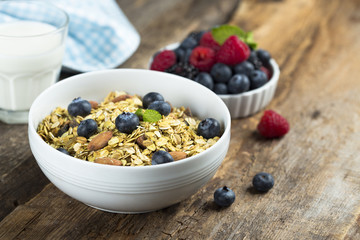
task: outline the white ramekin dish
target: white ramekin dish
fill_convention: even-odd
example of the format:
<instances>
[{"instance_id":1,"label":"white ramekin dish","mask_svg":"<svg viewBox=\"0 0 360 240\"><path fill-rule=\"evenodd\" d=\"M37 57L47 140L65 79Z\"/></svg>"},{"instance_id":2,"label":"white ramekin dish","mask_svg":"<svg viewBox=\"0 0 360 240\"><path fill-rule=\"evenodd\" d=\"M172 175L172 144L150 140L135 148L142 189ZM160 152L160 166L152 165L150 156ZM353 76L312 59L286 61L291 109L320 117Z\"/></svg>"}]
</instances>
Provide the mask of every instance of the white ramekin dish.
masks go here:
<instances>
[{"instance_id":1,"label":"white ramekin dish","mask_svg":"<svg viewBox=\"0 0 360 240\"><path fill-rule=\"evenodd\" d=\"M81 74L62 80L41 93L32 104L29 115L28 133L31 150L40 168L52 183L69 196L95 208L110 212L131 213L137 213L157 210L182 201L198 191L216 172L227 152L230 139L231 118L228 109L222 100L210 90L195 82L170 74L147 70L133 69L115 69ZM196 156L170 163L153 166L143 166L131 167L104 165L85 161L63 154L45 143L36 131L38 124L57 106L66 107L76 97L92 100L101 101L109 92L115 90L124 91L142 96L149 92L154 91L161 93L173 106L188 106L194 115L202 119L209 117L217 119L221 124L223 132L218 142L210 148Z\"/></svg>"},{"instance_id":2,"label":"white ramekin dish","mask_svg":"<svg viewBox=\"0 0 360 240\"><path fill-rule=\"evenodd\" d=\"M273 98L275 93L280 74L280 70L278 65L274 59L271 59L270 62L272 70L272 76L270 80L266 84L259 88L246 92L238 94L220 94L218 95L224 102L228 108L233 119L247 117L252 115L258 112L267 106ZM179 45L179 43L173 43L159 50L160 51L165 49L170 50L176 49ZM149 62L148 67L150 68L151 63L153 58L151 58Z\"/></svg>"}]
</instances>

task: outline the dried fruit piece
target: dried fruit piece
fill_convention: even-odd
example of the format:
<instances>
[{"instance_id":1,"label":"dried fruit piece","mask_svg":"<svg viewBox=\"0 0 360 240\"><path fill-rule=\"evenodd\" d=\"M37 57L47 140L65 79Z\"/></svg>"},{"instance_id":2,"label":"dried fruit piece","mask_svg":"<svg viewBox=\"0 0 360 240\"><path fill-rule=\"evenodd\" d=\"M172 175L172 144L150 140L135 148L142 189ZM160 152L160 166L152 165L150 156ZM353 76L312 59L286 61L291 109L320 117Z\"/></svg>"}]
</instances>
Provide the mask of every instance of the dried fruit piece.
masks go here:
<instances>
[{"instance_id":1,"label":"dried fruit piece","mask_svg":"<svg viewBox=\"0 0 360 240\"><path fill-rule=\"evenodd\" d=\"M95 109L99 108L98 107L98 102L94 101L89 100L91 101L88 102L90 103L92 108Z\"/></svg>"},{"instance_id":2,"label":"dried fruit piece","mask_svg":"<svg viewBox=\"0 0 360 240\"><path fill-rule=\"evenodd\" d=\"M169 152L172 157L173 157L174 161L181 160L181 159L185 159L187 155L185 152L177 151L173 151L175 152Z\"/></svg>"},{"instance_id":3,"label":"dried fruit piece","mask_svg":"<svg viewBox=\"0 0 360 240\"><path fill-rule=\"evenodd\" d=\"M96 163L111 165L122 166L122 161L116 159L105 157L101 158L97 158L93 161Z\"/></svg>"},{"instance_id":4,"label":"dried fruit piece","mask_svg":"<svg viewBox=\"0 0 360 240\"><path fill-rule=\"evenodd\" d=\"M125 94L126 95L121 95L117 97L115 97L115 98L111 100L111 102L115 102L114 103L122 101L132 97L133 96L129 95Z\"/></svg>"},{"instance_id":5,"label":"dried fruit piece","mask_svg":"<svg viewBox=\"0 0 360 240\"><path fill-rule=\"evenodd\" d=\"M104 147L108 144L108 141L112 138L113 134L111 131L107 131L99 134L90 141L88 145L88 149L91 151L95 151L100 149Z\"/></svg>"}]
</instances>

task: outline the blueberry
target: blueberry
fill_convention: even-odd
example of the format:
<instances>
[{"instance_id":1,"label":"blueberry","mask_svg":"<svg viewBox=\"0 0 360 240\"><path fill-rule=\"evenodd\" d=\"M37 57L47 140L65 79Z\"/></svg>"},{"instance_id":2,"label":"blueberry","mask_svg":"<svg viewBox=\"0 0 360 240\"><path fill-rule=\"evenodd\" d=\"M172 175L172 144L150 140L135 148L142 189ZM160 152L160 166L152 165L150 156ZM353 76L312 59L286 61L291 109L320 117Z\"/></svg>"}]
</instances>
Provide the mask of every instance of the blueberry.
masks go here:
<instances>
[{"instance_id":1,"label":"blueberry","mask_svg":"<svg viewBox=\"0 0 360 240\"><path fill-rule=\"evenodd\" d=\"M160 150L158 151L157 151L153 154L151 162L152 162L152 165L156 165L166 163L173 162L174 160L172 156L167 152L165 151Z\"/></svg>"},{"instance_id":2,"label":"blueberry","mask_svg":"<svg viewBox=\"0 0 360 240\"><path fill-rule=\"evenodd\" d=\"M262 172L260 172L254 176L252 182L255 189L261 192L266 192L270 190L274 185L274 179L272 175L268 173Z\"/></svg>"},{"instance_id":3,"label":"blueberry","mask_svg":"<svg viewBox=\"0 0 360 240\"><path fill-rule=\"evenodd\" d=\"M174 52L176 56L177 60L177 62L181 62L182 60L183 58L184 60L185 50L182 48L179 47L175 49Z\"/></svg>"},{"instance_id":4,"label":"blueberry","mask_svg":"<svg viewBox=\"0 0 360 240\"><path fill-rule=\"evenodd\" d=\"M180 47L184 49L191 49L195 48L198 44L198 43L194 37L190 36L187 37L181 42Z\"/></svg>"},{"instance_id":5,"label":"blueberry","mask_svg":"<svg viewBox=\"0 0 360 240\"><path fill-rule=\"evenodd\" d=\"M256 49L256 54L257 56L260 60L264 66L269 66L270 64L271 55L270 54L268 51L262 49L258 49L257 51Z\"/></svg>"},{"instance_id":6,"label":"blueberry","mask_svg":"<svg viewBox=\"0 0 360 240\"><path fill-rule=\"evenodd\" d=\"M189 33L188 37L193 37L197 42L198 43L199 43L201 38L206 31L204 30L200 30L202 31L194 31Z\"/></svg>"},{"instance_id":7,"label":"blueberry","mask_svg":"<svg viewBox=\"0 0 360 240\"><path fill-rule=\"evenodd\" d=\"M216 204L222 207L227 207L231 205L235 200L235 194L232 190L225 186L221 188L218 188L214 193L214 200Z\"/></svg>"},{"instance_id":8,"label":"blueberry","mask_svg":"<svg viewBox=\"0 0 360 240\"><path fill-rule=\"evenodd\" d=\"M258 57L256 53L256 51L252 51L250 54L249 58L246 60L253 64L255 69L260 69L261 65L262 67L262 63L261 61Z\"/></svg>"},{"instance_id":9,"label":"blueberry","mask_svg":"<svg viewBox=\"0 0 360 240\"><path fill-rule=\"evenodd\" d=\"M198 135L202 136L207 139L215 137L220 135L220 124L216 119L212 118L207 118L203 120L198 124L197 133Z\"/></svg>"},{"instance_id":10,"label":"blueberry","mask_svg":"<svg viewBox=\"0 0 360 240\"><path fill-rule=\"evenodd\" d=\"M88 138L97 132L97 128L98 128L96 121L92 119L87 119L82 121L81 121L78 127L77 132L78 136L82 136L86 138Z\"/></svg>"},{"instance_id":11,"label":"blueberry","mask_svg":"<svg viewBox=\"0 0 360 240\"><path fill-rule=\"evenodd\" d=\"M157 111L161 114L165 116L169 115L169 114L171 111L171 107L169 103L162 101L153 101L148 107L148 109L152 109Z\"/></svg>"},{"instance_id":12,"label":"blueberry","mask_svg":"<svg viewBox=\"0 0 360 240\"><path fill-rule=\"evenodd\" d=\"M146 94L143 98L143 107L146 109L152 102L157 101L164 101L164 99L162 95L156 92L150 92Z\"/></svg>"},{"instance_id":13,"label":"blueberry","mask_svg":"<svg viewBox=\"0 0 360 240\"><path fill-rule=\"evenodd\" d=\"M58 148L57 149L57 150L67 155L70 155L68 151L65 149L60 147Z\"/></svg>"},{"instance_id":14,"label":"blueberry","mask_svg":"<svg viewBox=\"0 0 360 240\"><path fill-rule=\"evenodd\" d=\"M227 85L228 87L228 92L234 94L245 92L249 90L250 88L250 81L248 77L246 75L242 74L235 74L229 81Z\"/></svg>"},{"instance_id":15,"label":"blueberry","mask_svg":"<svg viewBox=\"0 0 360 240\"><path fill-rule=\"evenodd\" d=\"M68 106L67 110L70 115L75 117L79 115L80 116L84 117L88 115L91 111L91 104L86 100L82 99L80 97L73 99L73 100Z\"/></svg>"},{"instance_id":16,"label":"blueberry","mask_svg":"<svg viewBox=\"0 0 360 240\"><path fill-rule=\"evenodd\" d=\"M214 87L214 83L212 78L210 74L205 72L200 72L202 73L199 73L195 79L195 81L212 90Z\"/></svg>"},{"instance_id":17,"label":"blueberry","mask_svg":"<svg viewBox=\"0 0 360 240\"><path fill-rule=\"evenodd\" d=\"M249 77L251 73L255 68L253 64L248 61L245 61L241 62L241 63L234 66L234 70L235 74L244 74L248 76Z\"/></svg>"},{"instance_id":18,"label":"blueberry","mask_svg":"<svg viewBox=\"0 0 360 240\"><path fill-rule=\"evenodd\" d=\"M227 86L225 83L216 83L214 86L214 87L213 91L217 94L226 94L228 93Z\"/></svg>"},{"instance_id":19,"label":"blueberry","mask_svg":"<svg viewBox=\"0 0 360 240\"><path fill-rule=\"evenodd\" d=\"M230 79L232 75L232 71L230 67L228 65L221 63L215 63L211 69L210 73L214 81L214 82L223 83L227 83Z\"/></svg>"},{"instance_id":20,"label":"blueberry","mask_svg":"<svg viewBox=\"0 0 360 240\"><path fill-rule=\"evenodd\" d=\"M139 118L136 114L129 112L124 112L122 113L116 117L115 121L115 125L119 132L130 134L131 133L139 126Z\"/></svg>"},{"instance_id":21,"label":"blueberry","mask_svg":"<svg viewBox=\"0 0 360 240\"><path fill-rule=\"evenodd\" d=\"M255 70L251 73L250 78L250 89L255 89L260 87L266 84L267 80L268 80L266 75L263 71L259 70Z\"/></svg>"}]
</instances>

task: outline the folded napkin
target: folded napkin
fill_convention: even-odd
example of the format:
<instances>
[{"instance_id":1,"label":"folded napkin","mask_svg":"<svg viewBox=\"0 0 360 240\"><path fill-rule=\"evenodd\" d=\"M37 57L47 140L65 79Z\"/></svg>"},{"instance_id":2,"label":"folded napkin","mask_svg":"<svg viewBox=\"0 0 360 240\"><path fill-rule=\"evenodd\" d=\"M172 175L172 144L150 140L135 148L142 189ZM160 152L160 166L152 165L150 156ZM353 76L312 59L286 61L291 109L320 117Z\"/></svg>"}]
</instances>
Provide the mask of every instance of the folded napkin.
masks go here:
<instances>
[{"instance_id":1,"label":"folded napkin","mask_svg":"<svg viewBox=\"0 0 360 240\"><path fill-rule=\"evenodd\" d=\"M139 45L140 41L140 37L136 30L132 25L114 0L50 0L56 5L66 11L70 17L68 37L66 41L66 48L63 63L65 69L83 72L105 69L114 68L120 65L130 57L135 52Z\"/></svg>"},{"instance_id":2,"label":"folded napkin","mask_svg":"<svg viewBox=\"0 0 360 240\"><path fill-rule=\"evenodd\" d=\"M48 0L44 0L52 3L67 12L70 18L68 36L66 40L66 44L65 53L63 61L63 69L68 71L83 72L114 68L120 65L130 57L135 52L139 45L140 41L140 37L138 33L114 0ZM2 12L0 12L0 20L8 17ZM16 17L16 14L12 14L10 17Z\"/></svg>"}]
</instances>

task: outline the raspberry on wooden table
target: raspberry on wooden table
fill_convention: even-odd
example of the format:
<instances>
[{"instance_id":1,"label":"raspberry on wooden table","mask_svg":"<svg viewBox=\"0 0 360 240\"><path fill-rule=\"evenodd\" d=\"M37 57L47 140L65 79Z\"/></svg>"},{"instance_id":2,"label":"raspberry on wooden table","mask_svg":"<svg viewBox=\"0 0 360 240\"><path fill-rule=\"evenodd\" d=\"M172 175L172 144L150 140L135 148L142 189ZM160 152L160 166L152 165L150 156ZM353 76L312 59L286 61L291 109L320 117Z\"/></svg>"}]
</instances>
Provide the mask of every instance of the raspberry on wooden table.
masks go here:
<instances>
[{"instance_id":1,"label":"raspberry on wooden table","mask_svg":"<svg viewBox=\"0 0 360 240\"><path fill-rule=\"evenodd\" d=\"M270 138L275 138L284 136L289 131L290 127L288 122L284 117L272 110L266 110L259 123L257 127L257 128L259 132L263 137Z\"/></svg>"}]
</instances>

